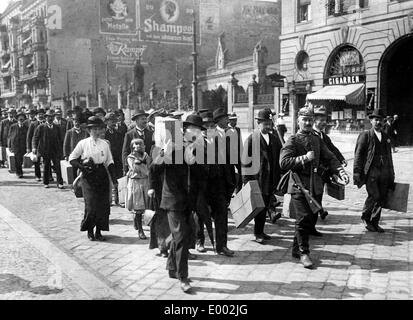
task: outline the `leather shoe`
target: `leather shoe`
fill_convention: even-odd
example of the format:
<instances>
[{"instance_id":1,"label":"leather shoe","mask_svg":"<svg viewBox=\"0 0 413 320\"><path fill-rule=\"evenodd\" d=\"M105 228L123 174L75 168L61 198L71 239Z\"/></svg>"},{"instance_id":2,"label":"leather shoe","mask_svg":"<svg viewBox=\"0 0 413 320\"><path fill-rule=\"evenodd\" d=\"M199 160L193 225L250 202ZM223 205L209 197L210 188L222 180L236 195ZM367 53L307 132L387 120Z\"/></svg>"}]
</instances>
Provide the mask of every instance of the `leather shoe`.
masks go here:
<instances>
[{"instance_id":1,"label":"leather shoe","mask_svg":"<svg viewBox=\"0 0 413 320\"><path fill-rule=\"evenodd\" d=\"M191 289L192 288L189 283L189 280L187 279L181 279L180 281L180 285L182 290L184 293L188 293Z\"/></svg>"},{"instance_id":2,"label":"leather shoe","mask_svg":"<svg viewBox=\"0 0 413 320\"><path fill-rule=\"evenodd\" d=\"M324 236L323 235L322 233L315 229L313 230L309 233L309 234L313 236L320 237Z\"/></svg>"},{"instance_id":3,"label":"leather shoe","mask_svg":"<svg viewBox=\"0 0 413 320\"><path fill-rule=\"evenodd\" d=\"M101 231L97 231L96 233L95 231L95 239L98 241L105 241L105 239L100 232Z\"/></svg>"},{"instance_id":4,"label":"leather shoe","mask_svg":"<svg viewBox=\"0 0 413 320\"><path fill-rule=\"evenodd\" d=\"M328 215L328 211L324 210L321 212L320 213L320 218L323 220L325 220Z\"/></svg>"},{"instance_id":5,"label":"leather shoe","mask_svg":"<svg viewBox=\"0 0 413 320\"><path fill-rule=\"evenodd\" d=\"M225 247L223 248L219 251L217 253L220 255L224 255L229 257L233 257L234 253L233 251L228 249L228 248Z\"/></svg>"},{"instance_id":6,"label":"leather shoe","mask_svg":"<svg viewBox=\"0 0 413 320\"><path fill-rule=\"evenodd\" d=\"M281 213L276 213L271 219L271 223L275 224L277 220L281 218L282 217Z\"/></svg>"},{"instance_id":7,"label":"leather shoe","mask_svg":"<svg viewBox=\"0 0 413 320\"><path fill-rule=\"evenodd\" d=\"M93 231L88 231L88 239L91 241L95 241L96 240L95 237L93 233Z\"/></svg>"},{"instance_id":8,"label":"leather shoe","mask_svg":"<svg viewBox=\"0 0 413 320\"><path fill-rule=\"evenodd\" d=\"M198 244L196 250L201 253L205 253L207 251L204 246L203 244Z\"/></svg>"},{"instance_id":9,"label":"leather shoe","mask_svg":"<svg viewBox=\"0 0 413 320\"><path fill-rule=\"evenodd\" d=\"M375 227L376 231L380 233L384 233L386 231L378 225L373 226Z\"/></svg>"},{"instance_id":10,"label":"leather shoe","mask_svg":"<svg viewBox=\"0 0 413 320\"><path fill-rule=\"evenodd\" d=\"M302 256L301 254L300 260L304 267L304 268L311 269L313 266L313 264L308 254L303 254Z\"/></svg>"},{"instance_id":11,"label":"leather shoe","mask_svg":"<svg viewBox=\"0 0 413 320\"><path fill-rule=\"evenodd\" d=\"M372 232L376 232L378 231L374 225L370 223L366 223L368 224L364 227L369 231Z\"/></svg>"},{"instance_id":12,"label":"leather shoe","mask_svg":"<svg viewBox=\"0 0 413 320\"><path fill-rule=\"evenodd\" d=\"M263 244L264 242L264 238L261 236L256 236L255 241L260 244Z\"/></svg>"},{"instance_id":13,"label":"leather shoe","mask_svg":"<svg viewBox=\"0 0 413 320\"><path fill-rule=\"evenodd\" d=\"M197 258L197 256L196 255L189 252L188 255L188 260L196 260Z\"/></svg>"},{"instance_id":14,"label":"leather shoe","mask_svg":"<svg viewBox=\"0 0 413 320\"><path fill-rule=\"evenodd\" d=\"M174 270L170 270L168 271L169 277L169 278L176 279L177 279L176 271Z\"/></svg>"},{"instance_id":15,"label":"leather shoe","mask_svg":"<svg viewBox=\"0 0 413 320\"><path fill-rule=\"evenodd\" d=\"M264 233L261 235L264 240L271 240L272 238L272 237Z\"/></svg>"}]
</instances>

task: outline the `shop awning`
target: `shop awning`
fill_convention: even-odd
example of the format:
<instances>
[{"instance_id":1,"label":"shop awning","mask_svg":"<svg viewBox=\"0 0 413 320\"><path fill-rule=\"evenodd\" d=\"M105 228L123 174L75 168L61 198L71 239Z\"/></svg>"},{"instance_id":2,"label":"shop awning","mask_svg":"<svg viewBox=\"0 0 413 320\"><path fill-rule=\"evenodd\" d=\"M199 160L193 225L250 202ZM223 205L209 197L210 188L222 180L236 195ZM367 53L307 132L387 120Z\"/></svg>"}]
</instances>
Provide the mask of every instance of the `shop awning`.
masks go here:
<instances>
[{"instance_id":1,"label":"shop awning","mask_svg":"<svg viewBox=\"0 0 413 320\"><path fill-rule=\"evenodd\" d=\"M363 105L365 102L365 85L360 83L358 84L339 85L333 86L327 86L313 93L307 95L307 100L311 101L322 100L335 100L344 101L349 104L354 105Z\"/></svg>"}]
</instances>

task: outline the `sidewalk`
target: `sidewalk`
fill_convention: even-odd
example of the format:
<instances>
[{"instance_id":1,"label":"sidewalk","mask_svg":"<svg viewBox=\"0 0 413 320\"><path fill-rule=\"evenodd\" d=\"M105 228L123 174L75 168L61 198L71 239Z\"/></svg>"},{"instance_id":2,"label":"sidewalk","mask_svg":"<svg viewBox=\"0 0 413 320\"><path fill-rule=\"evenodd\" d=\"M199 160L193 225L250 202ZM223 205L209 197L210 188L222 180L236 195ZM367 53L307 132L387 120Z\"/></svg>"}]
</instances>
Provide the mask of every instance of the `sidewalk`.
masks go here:
<instances>
[{"instance_id":1,"label":"sidewalk","mask_svg":"<svg viewBox=\"0 0 413 320\"><path fill-rule=\"evenodd\" d=\"M316 299L320 298L335 299L413 299L413 267L413 190L410 191L409 213L405 214L383 210L382 224L387 232L383 234L367 233L360 222L360 212L366 196L366 192L351 185L346 188L346 201L337 201L326 196L324 204L330 214L325 222L319 221L318 229L325 234L323 238L310 238L311 254L316 264L316 270L307 270L290 256L294 229L293 220L281 218L276 225L266 224L266 232L274 238L265 245L259 245L253 241L253 223L249 224L246 229L236 229L231 218L229 224L228 247L236 251L234 259L215 255L211 250L204 254L197 254L197 260L189 261L189 273L194 291L191 295L183 294L177 281L169 278L165 269L166 259L156 256L157 250L148 250L148 240L138 240L137 232L133 229L132 216L122 208L113 207L110 219L110 232L104 234L107 238L107 242L90 242L85 234L79 231L84 209L82 199L76 199L70 190L58 190L55 186L45 190L41 184L34 181L33 171L29 171L24 180L18 180L4 169L0 169L0 204L39 233L59 250L63 256L71 259L80 266L85 275L90 274L90 282L98 281L100 286L112 291L106 298L137 299L169 299L173 300L190 299L202 300L209 299ZM413 148L404 148L394 155L397 181L413 183L413 176L410 169L413 164ZM29 240L34 247L38 247L39 236ZM16 248L16 252L26 252L23 245ZM0 274L10 273L1 265ZM33 280L41 279L34 270ZM27 268L37 268L36 264L27 264ZM51 259L47 250L43 250L45 257ZM347 172L353 170L351 160ZM59 265L59 259L54 258L55 263ZM60 267L64 270L65 259ZM10 249L6 243L4 249Z\"/></svg>"}]
</instances>

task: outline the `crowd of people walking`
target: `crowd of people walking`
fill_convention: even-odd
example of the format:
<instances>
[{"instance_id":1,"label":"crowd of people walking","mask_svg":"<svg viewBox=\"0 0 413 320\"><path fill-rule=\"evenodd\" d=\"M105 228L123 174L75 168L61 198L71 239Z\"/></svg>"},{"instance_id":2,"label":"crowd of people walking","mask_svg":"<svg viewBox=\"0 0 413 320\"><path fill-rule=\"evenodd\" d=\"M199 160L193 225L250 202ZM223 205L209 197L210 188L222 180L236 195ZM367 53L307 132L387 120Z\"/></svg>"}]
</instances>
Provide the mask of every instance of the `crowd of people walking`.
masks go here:
<instances>
[{"instance_id":1,"label":"crowd of people walking","mask_svg":"<svg viewBox=\"0 0 413 320\"><path fill-rule=\"evenodd\" d=\"M147 209L154 211L150 226L150 249L158 249L161 256L167 258L167 269L170 277L178 279L184 292L191 290L187 261L195 256L189 251L194 248L200 253L205 252L205 228L211 238L216 253L230 258L237 253L228 248L228 213L232 197L251 181L258 181L265 208L254 217L254 241L263 245L272 237L264 232L267 218L274 223L282 216L274 210L285 193L291 194L290 215L296 221L292 257L298 258L305 268L312 268L313 263L310 257L310 236L323 236L316 228L318 215L324 220L329 213L322 207L324 185L333 179L347 185L351 180L345 169L347 161L325 132L328 115L324 107L304 106L298 113L298 131L284 142L285 122L275 119L275 114L268 108L260 110L256 117L257 129L248 136L243 144L236 114L227 114L222 107L212 111L204 109L188 115L182 122L181 136L174 136L163 146L155 145L155 117L167 117L181 122L183 114L177 111L157 110L149 114L140 109L132 117L132 124L127 127L122 110L108 112L98 107L92 112L75 106L64 119L60 109L9 109L2 114L3 119L0 124L0 146L14 154L17 178L23 178L23 159L30 154L34 163L35 178L47 188L54 181L52 173L56 173L56 184L59 189L64 189L60 163L63 159L70 162L82 190L85 208L80 230L86 232L90 241L105 241L102 231L109 231L109 217L111 204L121 205L133 214L134 225L140 239L146 239L142 220ZM369 117L373 128L360 134L355 147L353 183L361 188L365 183L368 195L361 217L369 232L385 232L379 225L381 210L385 203L388 189L394 189L394 171L392 158L397 130L391 122L384 124L385 115L378 108ZM126 193L119 185L118 181L127 176ZM3 167L7 158L1 157Z\"/></svg>"}]
</instances>

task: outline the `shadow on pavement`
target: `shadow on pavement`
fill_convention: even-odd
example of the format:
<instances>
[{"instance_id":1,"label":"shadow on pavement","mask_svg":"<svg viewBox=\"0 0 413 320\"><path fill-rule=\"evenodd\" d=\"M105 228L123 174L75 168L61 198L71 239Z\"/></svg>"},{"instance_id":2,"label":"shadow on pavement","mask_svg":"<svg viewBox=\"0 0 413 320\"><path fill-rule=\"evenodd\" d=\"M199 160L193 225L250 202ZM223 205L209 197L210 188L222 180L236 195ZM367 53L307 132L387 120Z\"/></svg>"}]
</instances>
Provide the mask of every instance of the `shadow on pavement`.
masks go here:
<instances>
[{"instance_id":1,"label":"shadow on pavement","mask_svg":"<svg viewBox=\"0 0 413 320\"><path fill-rule=\"evenodd\" d=\"M191 277L192 280L203 282L210 282L214 283L214 287L202 287L195 284L193 286L194 291L193 295L196 295L196 292L205 292L227 294L234 295L267 293L274 296L285 296L291 298L322 298L322 292L321 288L325 287L334 292L340 293L346 291L342 296L354 294L364 295L370 292L370 290L365 288L361 289L354 288L350 288L347 286L339 286L333 283L329 282L292 281L291 283L287 283L270 281L251 281L227 280L211 278ZM233 289L220 288L219 283L225 285L229 285L233 286ZM320 288L318 290L314 288Z\"/></svg>"},{"instance_id":2,"label":"shadow on pavement","mask_svg":"<svg viewBox=\"0 0 413 320\"><path fill-rule=\"evenodd\" d=\"M133 225L133 222L129 220L115 219L111 219L109 222L110 225Z\"/></svg>"},{"instance_id":3,"label":"shadow on pavement","mask_svg":"<svg viewBox=\"0 0 413 320\"><path fill-rule=\"evenodd\" d=\"M52 288L45 286L31 287L30 281L24 279L19 277L12 274L0 274L0 294L5 294L14 292L19 291L24 291L33 293L39 295L44 295L57 294L62 292L62 289Z\"/></svg>"},{"instance_id":4,"label":"shadow on pavement","mask_svg":"<svg viewBox=\"0 0 413 320\"><path fill-rule=\"evenodd\" d=\"M148 240L140 240L138 236L138 235L135 237L121 237L113 235L105 235L105 242L115 244L123 244L140 245L145 244L146 246L149 242L149 237Z\"/></svg>"}]
</instances>

